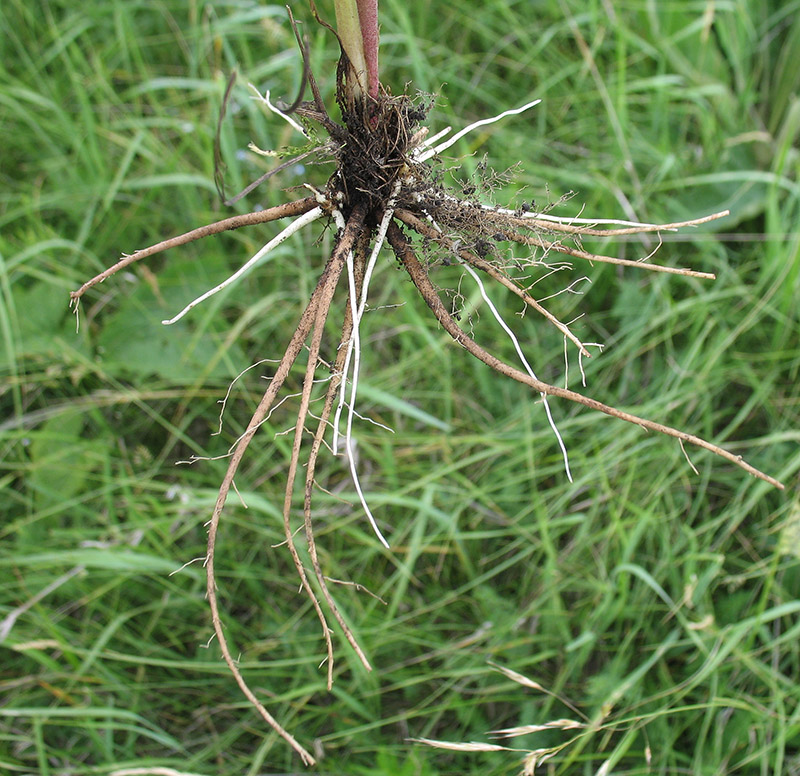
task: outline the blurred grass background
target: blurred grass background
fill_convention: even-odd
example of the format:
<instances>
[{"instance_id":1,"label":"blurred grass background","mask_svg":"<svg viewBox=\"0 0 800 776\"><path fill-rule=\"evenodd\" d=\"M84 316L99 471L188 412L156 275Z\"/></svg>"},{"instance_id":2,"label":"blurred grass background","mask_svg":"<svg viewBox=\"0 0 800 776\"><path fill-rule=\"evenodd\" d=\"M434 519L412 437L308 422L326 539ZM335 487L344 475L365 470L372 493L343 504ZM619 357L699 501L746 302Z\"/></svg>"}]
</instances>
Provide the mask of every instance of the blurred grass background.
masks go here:
<instances>
[{"instance_id":1,"label":"blurred grass background","mask_svg":"<svg viewBox=\"0 0 800 776\"><path fill-rule=\"evenodd\" d=\"M357 508L340 462L327 460L318 473L333 493L316 495L319 542L327 574L364 584L387 604L344 586L334 592L377 670L367 676L342 645L332 694L325 693L319 630L284 551L278 511L283 485L292 402L283 405L257 439L237 480L250 509L227 508L217 564L228 633L248 678L283 724L323 756L314 773L423 775L519 772L522 752L463 754L425 748L409 737L488 742L487 731L583 714L590 724L542 770L554 774L800 774L800 450L800 255L798 170L800 3L753 0L685 2L382 0L382 80L438 95L430 127L460 126L541 96L542 105L465 138L459 181L470 178L485 153L494 169L522 164L497 201L547 203L576 192L554 212L657 221L685 219L730 207L730 218L667 238L658 259L717 273L714 283L602 267L576 267L593 282L552 303L584 340L605 342L606 351L586 365L589 395L721 443L788 484L783 494L698 450L687 449L699 473L692 473L677 444L577 407L553 405L576 475L571 485L536 397L470 360L437 326L390 256L383 261L364 331L361 412L393 427L393 435L364 423L359 431L363 484L393 546L384 553ZM297 772L298 762L247 706L211 643L201 564L169 573L205 552L205 528L225 461L174 466L191 455L220 455L242 430L264 385L257 368L238 381L221 436L212 436L229 380L253 362L281 354L330 244L330 233L309 232L282 246L271 262L170 329L158 323L255 253L275 228L257 227L185 246L108 281L85 300L77 334L67 292L125 253L223 216L213 185L213 135L227 75L241 72L221 138L230 188L241 188L266 168L246 147L278 148L297 139L247 97L246 81L292 100L301 74L284 7L250 2L4 2L0 9L0 403L0 655L0 769L3 773L75 776L156 767L215 776ZM563 343L498 290L494 300L512 321L542 378L563 381ZM276 177L239 205L242 211L283 202L303 180L324 183L331 169L311 166ZM311 36L314 71L330 100L337 47L298 1L292 5ZM465 304L479 341L512 354L473 289L464 283ZM529 751L568 742L576 731L546 730L508 744ZM521 671L576 707L507 680L491 663ZM596 247L635 259L655 246L632 241ZM434 278L443 286L459 283L452 267Z\"/></svg>"}]
</instances>

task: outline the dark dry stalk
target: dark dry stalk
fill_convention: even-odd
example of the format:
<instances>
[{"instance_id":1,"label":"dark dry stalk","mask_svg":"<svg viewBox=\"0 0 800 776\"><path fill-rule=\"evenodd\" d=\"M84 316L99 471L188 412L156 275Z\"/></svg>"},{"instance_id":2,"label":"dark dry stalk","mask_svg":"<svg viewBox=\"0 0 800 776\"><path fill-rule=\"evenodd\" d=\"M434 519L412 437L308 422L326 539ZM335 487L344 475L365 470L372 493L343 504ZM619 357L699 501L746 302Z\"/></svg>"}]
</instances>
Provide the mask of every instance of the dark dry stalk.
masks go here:
<instances>
[{"instance_id":1,"label":"dark dry stalk","mask_svg":"<svg viewBox=\"0 0 800 776\"><path fill-rule=\"evenodd\" d=\"M144 249L138 250L129 255L125 255L117 262L85 283L78 289L70 294L71 304L76 303L84 293L95 285L135 262L163 251L225 231L237 229L246 226L269 222L287 217L302 215L319 205L313 196L298 200L261 211L235 216L215 222L163 241Z\"/></svg>"},{"instance_id":2,"label":"dark dry stalk","mask_svg":"<svg viewBox=\"0 0 800 776\"><path fill-rule=\"evenodd\" d=\"M290 6L286 6L292 28L303 59L303 64L312 93L314 107L313 111L304 107L302 102L298 107L298 113L307 117L312 118L322 125L332 137L336 137L341 131L341 127L330 119L328 112L321 95L308 59L308 48L299 32L297 24L293 16ZM316 15L312 0L312 14Z\"/></svg>"},{"instance_id":3,"label":"dark dry stalk","mask_svg":"<svg viewBox=\"0 0 800 776\"><path fill-rule=\"evenodd\" d=\"M318 146L289 159L264 173L258 178L233 197L224 201L225 206L230 207L249 194L267 180L278 173L296 164L311 155L325 151L330 151L333 147L327 143L321 146Z\"/></svg>"},{"instance_id":4,"label":"dark dry stalk","mask_svg":"<svg viewBox=\"0 0 800 776\"><path fill-rule=\"evenodd\" d=\"M530 387L541 393L566 399L614 417L703 448L733 463L753 475L780 489L785 489L783 484L744 461L742 457L729 452L696 436L622 411L573 391L548 384L533 378L527 374L510 366L482 348L460 328L441 301L425 270L418 260L409 241L396 224L391 223L387 236L398 258L404 265L413 282L439 322L452 338L473 355L496 371Z\"/></svg>"}]
</instances>

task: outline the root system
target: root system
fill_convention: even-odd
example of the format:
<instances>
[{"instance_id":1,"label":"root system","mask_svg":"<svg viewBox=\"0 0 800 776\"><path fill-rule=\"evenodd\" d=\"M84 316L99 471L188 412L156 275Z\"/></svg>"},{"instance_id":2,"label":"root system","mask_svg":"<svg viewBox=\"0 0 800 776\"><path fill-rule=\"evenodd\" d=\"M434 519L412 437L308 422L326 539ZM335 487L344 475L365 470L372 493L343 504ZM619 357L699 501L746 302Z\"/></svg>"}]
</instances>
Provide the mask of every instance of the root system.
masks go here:
<instances>
[{"instance_id":1,"label":"root system","mask_svg":"<svg viewBox=\"0 0 800 776\"><path fill-rule=\"evenodd\" d=\"M445 140L440 135L427 140L425 102L381 91L378 98L353 99L347 84L347 63L344 56L339 69L337 98L343 121L337 124L328 116L312 76L308 79L315 99L295 105L298 117L320 123L329 135L322 149L336 166L324 189L311 189L310 195L276 208L225 219L128 255L71 294L75 306L86 292L124 267L166 249L227 230L287 218L298 219L277 236L276 241L317 220L331 223L336 229L336 244L302 313L296 329L244 434L235 442L208 528L207 591L214 628L223 656L243 692L261 715L299 754L307 765L315 762L312 756L270 713L246 684L226 639L217 595L215 552L223 510L243 455L269 412L303 347L309 350L286 481L283 508L285 545L319 620L325 647L329 687L333 679L334 649L328 619L331 615L367 670L372 667L331 596L318 559L314 535L312 500L317 460L327 434L332 433L331 449L345 456L365 512L382 544L389 546L361 493L352 445L352 425L358 379L360 350L359 323L365 308L370 279L378 253L387 242L440 326L464 349L492 369L531 388L537 398L542 397L547 418L560 443L568 475L568 456L547 404L548 397L564 399L707 450L781 489L783 485L728 451L691 434L608 406L580 393L545 383L536 376L510 327L501 320L480 279L492 280L509 290L571 342L584 358L591 356L588 347L511 273L513 269L498 246L502 243L515 244L538 256L557 255L572 261L605 262L646 270L711 279L709 273L593 254L583 249L580 238L671 230L725 216L725 212L677 224L618 224L605 228L580 219L559 219L532 209L503 209L449 191L442 183L434 159L468 131L507 114L480 122ZM476 280L491 309L513 341L522 369L501 361L466 332L442 302L427 265L417 257L423 243L428 253L460 265ZM323 362L324 330L336 287L345 277L350 300L341 317L339 342L327 349L334 357ZM309 406L315 374L322 363L330 363L331 372L321 412L308 443ZM296 520L294 492L295 474L305 464L301 517L311 565L308 569L295 546ZM519 113L532 105L506 113Z\"/></svg>"}]
</instances>

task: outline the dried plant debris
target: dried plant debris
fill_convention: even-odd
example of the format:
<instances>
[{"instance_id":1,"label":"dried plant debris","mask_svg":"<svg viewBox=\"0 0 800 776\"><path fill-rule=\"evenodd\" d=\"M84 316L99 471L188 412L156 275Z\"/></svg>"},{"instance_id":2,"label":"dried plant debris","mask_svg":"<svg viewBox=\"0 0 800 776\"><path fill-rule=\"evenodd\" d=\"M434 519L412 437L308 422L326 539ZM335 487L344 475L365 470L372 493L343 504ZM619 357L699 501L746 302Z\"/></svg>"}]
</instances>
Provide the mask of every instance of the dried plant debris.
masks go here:
<instances>
[{"instance_id":1,"label":"dried plant debris","mask_svg":"<svg viewBox=\"0 0 800 776\"><path fill-rule=\"evenodd\" d=\"M207 591L215 633L223 655L241 689L263 718L311 765L315 759L265 708L243 679L222 627L215 575L215 550L221 516L243 455L277 399L286 378L302 350L307 347L308 356L286 480L283 513L285 544L320 622L325 645L328 686L333 682L334 649L328 619L331 615L367 670L372 667L331 596L317 556L312 509L316 465L323 443L347 460L362 507L382 545L390 547L364 498L358 478L353 432L360 362L359 325L367 303L369 285L379 252L388 244L442 328L469 353L503 375L527 385L541 397L545 415L561 448L567 477L571 478L566 444L559 433L547 399L553 397L565 399L650 430L702 447L781 489L783 485L734 454L689 433L614 408L572 390L540 381L513 331L492 302L485 283L492 280L513 293L554 328L585 358L596 343L584 343L532 293L532 288L517 277L517 270L550 272L557 261L561 270L575 262L603 262L652 271L713 280L713 274L651 263L651 256L635 261L594 254L581 247L581 237L609 237L672 230L699 224L727 215L723 212L679 223L651 224L558 217L531 207L504 208L479 202L478 197L499 180L487 168L457 194L445 186L437 158L469 132L505 117L532 109L537 101L472 124L451 135L449 128L430 137L424 123L431 100L390 95L382 86L376 96L354 95L347 58L342 54L337 75L337 101L343 120L337 124L327 113L312 73L305 71L314 100L297 100L291 115L260 95L263 103L311 140L308 126L319 125L329 137L302 150L302 157L328 158L336 167L324 189L308 187L309 195L277 207L224 219L127 255L72 293L74 307L89 290L126 266L162 251L230 229L289 218L293 220L225 282L193 301L165 324L176 322L198 304L242 276L289 236L315 222L334 225L336 241L285 351L248 426L229 451L229 462L208 527ZM521 368L507 364L474 339L444 302L429 273L432 263L459 264L478 288L487 307L512 342ZM304 466L303 523L311 567L308 571L295 545L294 492L296 473ZM346 282L349 302L341 315L339 343L325 343L323 333L338 283ZM322 365L330 373L321 409L314 417L308 412L317 373ZM527 259L509 258L499 245L523 246ZM317 422L308 444L308 421Z\"/></svg>"}]
</instances>

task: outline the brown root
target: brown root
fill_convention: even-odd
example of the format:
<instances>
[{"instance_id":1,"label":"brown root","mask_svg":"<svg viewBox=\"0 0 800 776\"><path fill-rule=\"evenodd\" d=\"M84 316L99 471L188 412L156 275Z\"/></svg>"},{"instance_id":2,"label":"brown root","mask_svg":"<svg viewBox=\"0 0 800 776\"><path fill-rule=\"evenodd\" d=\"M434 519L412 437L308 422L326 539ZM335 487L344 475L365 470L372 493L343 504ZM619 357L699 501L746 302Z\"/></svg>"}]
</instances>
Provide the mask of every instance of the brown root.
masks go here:
<instances>
[{"instance_id":1,"label":"brown root","mask_svg":"<svg viewBox=\"0 0 800 776\"><path fill-rule=\"evenodd\" d=\"M426 272L416 257L410 243L394 223L388 231L389 242L436 319L449 334L470 353L499 373L531 387L540 393L566 399L611 416L703 448L733 463L753 475L780 489L784 489L783 484L744 461L742 457L729 452L696 436L622 411L573 391L548 384L535 379L503 362L481 347L461 329L441 301Z\"/></svg>"},{"instance_id":2,"label":"brown root","mask_svg":"<svg viewBox=\"0 0 800 776\"><path fill-rule=\"evenodd\" d=\"M306 383L309 373L313 376L324 324L335 288L345 262L345 258L360 230L361 220L356 217L340 237L336 247L312 295L293 336L268 388L251 419L245 432L235 446L221 486L209 526L206 561L207 593L212 615L212 622L224 659L241 689L268 724L294 748L306 764L313 764L315 759L275 719L260 702L246 683L230 651L223 629L218 606L214 559L220 518L241 460L255 433L269 410L312 328L314 332ZM308 402L308 393L304 384L304 399L298 419L284 506L284 525L290 550L305 590L314 604L321 621L330 656L332 651L327 625L319 604L309 584L293 543L291 531L287 526L291 502L292 484L298 461L300 440Z\"/></svg>"},{"instance_id":3,"label":"brown root","mask_svg":"<svg viewBox=\"0 0 800 776\"><path fill-rule=\"evenodd\" d=\"M235 216L212 223L158 243L147 248L138 250L131 254L125 255L113 265L86 282L78 289L70 293L71 304L75 305L89 289L133 263L163 251L219 233L247 226L274 221L283 218L302 215L317 206L316 200L311 196L265 210Z\"/></svg>"}]
</instances>

